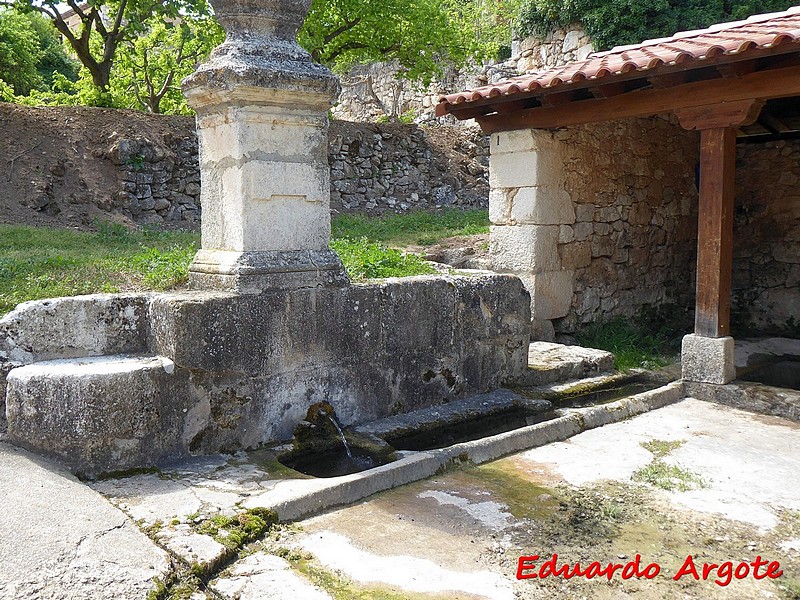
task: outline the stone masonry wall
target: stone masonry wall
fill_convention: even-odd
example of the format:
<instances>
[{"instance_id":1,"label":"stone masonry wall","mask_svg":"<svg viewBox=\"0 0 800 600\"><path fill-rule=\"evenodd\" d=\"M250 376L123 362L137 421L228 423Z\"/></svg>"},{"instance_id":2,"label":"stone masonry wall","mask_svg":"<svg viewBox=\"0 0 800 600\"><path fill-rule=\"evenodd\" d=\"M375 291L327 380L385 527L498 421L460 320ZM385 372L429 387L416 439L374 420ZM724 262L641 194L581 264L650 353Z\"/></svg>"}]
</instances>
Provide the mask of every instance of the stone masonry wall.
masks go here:
<instances>
[{"instance_id":1,"label":"stone masonry wall","mask_svg":"<svg viewBox=\"0 0 800 600\"><path fill-rule=\"evenodd\" d=\"M577 60L584 60L593 50L592 41L579 23L565 27L556 29L543 38L536 36L531 36L515 42L512 47L512 54L516 59L515 67L521 73L532 71L537 71L565 64Z\"/></svg>"},{"instance_id":2,"label":"stone masonry wall","mask_svg":"<svg viewBox=\"0 0 800 600\"><path fill-rule=\"evenodd\" d=\"M488 206L488 167L489 157L488 138L476 129L455 130L445 127L422 129L415 126L397 125L375 125L335 122L329 131L329 159L331 170L331 207L333 211L378 214L385 212L402 212L417 208L433 208L451 206L470 208L484 208Z\"/></svg>"},{"instance_id":3,"label":"stone masonry wall","mask_svg":"<svg viewBox=\"0 0 800 600\"><path fill-rule=\"evenodd\" d=\"M199 196L200 192L200 174L198 160L198 146L196 134L182 137L165 135L162 144L155 144L144 138L121 138L116 140L106 154L117 166L121 189L115 194L115 202L136 222L142 224L159 224L178 221L194 223L200 220Z\"/></svg>"},{"instance_id":4,"label":"stone masonry wall","mask_svg":"<svg viewBox=\"0 0 800 600\"><path fill-rule=\"evenodd\" d=\"M740 330L779 334L800 337L800 187L800 139L776 142L739 145L737 155L737 191L735 211L733 290L732 298L732 323L735 335Z\"/></svg>"},{"instance_id":5,"label":"stone masonry wall","mask_svg":"<svg viewBox=\"0 0 800 600\"><path fill-rule=\"evenodd\" d=\"M329 132L329 163L331 170L331 207L333 211L374 214L451 206L466 208L485 208L488 204L488 138L475 129L428 128L422 129L415 125L332 122ZM200 177L196 134L183 137L166 135L163 142L156 143L145 137L116 139L104 154L116 165L120 189L114 193L114 204L127 216L139 224L196 223L200 220Z\"/></svg>"},{"instance_id":6,"label":"stone masonry wall","mask_svg":"<svg viewBox=\"0 0 800 600\"><path fill-rule=\"evenodd\" d=\"M633 316L644 308L672 304L688 308L694 305L697 210L696 166L698 159L698 137L661 118L654 118L590 125L561 132L558 138L573 150L566 162L566 187L575 206L575 224L560 227L558 251L563 269L575 269L573 295L569 314L553 323L558 331L571 332L586 324L606 321L617 315Z\"/></svg>"},{"instance_id":7,"label":"stone masonry wall","mask_svg":"<svg viewBox=\"0 0 800 600\"><path fill-rule=\"evenodd\" d=\"M543 38L532 36L512 42L512 58L495 63L475 64L462 69L448 69L428 86L422 86L399 78L400 68L398 62L355 65L347 74L341 76L342 92L332 112L337 119L361 122L373 122L381 118L402 115L419 123L436 121L451 124L459 124L451 117L437 118L434 113L439 96L492 83L530 71L535 71L565 64L574 60L582 60L593 51L590 39L580 25L575 24L555 30Z\"/></svg>"},{"instance_id":8,"label":"stone masonry wall","mask_svg":"<svg viewBox=\"0 0 800 600\"><path fill-rule=\"evenodd\" d=\"M555 333L572 333L591 323L607 321L616 316L634 316L642 310L672 304L688 308L694 305L694 266L696 249L697 195L694 170L698 159L698 137L660 117L567 128L553 132L537 130L510 132L492 135L491 195L490 206L492 256L496 269L518 273L531 293L534 338L551 339Z\"/></svg>"}]
</instances>

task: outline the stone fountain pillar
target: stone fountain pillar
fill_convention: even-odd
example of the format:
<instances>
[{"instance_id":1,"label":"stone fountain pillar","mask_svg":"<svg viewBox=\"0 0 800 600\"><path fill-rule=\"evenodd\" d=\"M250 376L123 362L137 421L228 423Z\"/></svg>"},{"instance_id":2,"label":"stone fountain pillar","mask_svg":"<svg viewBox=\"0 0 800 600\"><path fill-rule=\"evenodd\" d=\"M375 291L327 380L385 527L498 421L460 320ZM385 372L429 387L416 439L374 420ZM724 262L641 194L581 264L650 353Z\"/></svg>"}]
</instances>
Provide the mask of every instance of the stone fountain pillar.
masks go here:
<instances>
[{"instance_id":1,"label":"stone fountain pillar","mask_svg":"<svg viewBox=\"0 0 800 600\"><path fill-rule=\"evenodd\" d=\"M190 285L194 288L256 293L269 289L289 289L345 285L349 282L339 258L328 246L330 235L330 178L327 154L327 112L340 90L338 80L328 69L318 64L296 43L296 36L312 0L210 0L227 35L226 41L212 52L209 60L183 81L183 91L197 115L202 183L202 246L190 267Z\"/></svg>"}]
</instances>

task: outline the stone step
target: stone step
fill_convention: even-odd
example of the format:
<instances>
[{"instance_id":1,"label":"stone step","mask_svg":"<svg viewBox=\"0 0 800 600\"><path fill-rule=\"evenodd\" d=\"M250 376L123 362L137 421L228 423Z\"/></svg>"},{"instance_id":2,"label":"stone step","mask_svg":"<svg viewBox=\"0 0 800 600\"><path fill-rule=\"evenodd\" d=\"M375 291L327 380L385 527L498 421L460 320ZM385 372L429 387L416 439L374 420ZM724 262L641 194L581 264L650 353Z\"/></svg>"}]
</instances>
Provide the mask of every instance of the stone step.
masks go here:
<instances>
[{"instance_id":1,"label":"stone step","mask_svg":"<svg viewBox=\"0 0 800 600\"><path fill-rule=\"evenodd\" d=\"M534 342L529 345L528 360L528 369L522 385L535 386L596 376L614 371L614 355L606 351L576 346L570 346L547 342Z\"/></svg>"},{"instance_id":2,"label":"stone step","mask_svg":"<svg viewBox=\"0 0 800 600\"><path fill-rule=\"evenodd\" d=\"M173 361L160 356L126 355L109 355L92 357L43 361L13 369L8 373L6 407L8 441L57 459L79 475L90 478L106 473L153 466L166 457L180 456L185 453L184 427L189 414L186 373L176 370Z\"/></svg>"}]
</instances>

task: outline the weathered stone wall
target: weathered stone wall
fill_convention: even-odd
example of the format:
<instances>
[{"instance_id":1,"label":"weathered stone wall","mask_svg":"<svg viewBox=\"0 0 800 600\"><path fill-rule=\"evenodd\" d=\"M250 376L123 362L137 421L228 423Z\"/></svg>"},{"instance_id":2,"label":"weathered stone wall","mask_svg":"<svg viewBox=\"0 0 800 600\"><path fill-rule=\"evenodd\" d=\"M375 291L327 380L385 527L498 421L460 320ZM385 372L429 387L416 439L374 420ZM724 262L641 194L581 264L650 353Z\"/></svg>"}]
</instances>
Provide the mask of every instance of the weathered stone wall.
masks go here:
<instances>
[{"instance_id":1,"label":"weathered stone wall","mask_svg":"<svg viewBox=\"0 0 800 600\"><path fill-rule=\"evenodd\" d=\"M426 128L401 125L373 125L337 122L332 124L329 134L329 156L331 171L331 207L333 211L378 214L385 212L403 212L415 208L432 208L450 206L469 208L488 207L488 167L489 157L488 138L476 129Z\"/></svg>"},{"instance_id":2,"label":"weathered stone wall","mask_svg":"<svg viewBox=\"0 0 800 600\"><path fill-rule=\"evenodd\" d=\"M735 210L733 289L732 301L732 324L735 330L782 334L800 338L800 186L800 139L776 142L739 145L737 153L736 205Z\"/></svg>"},{"instance_id":3,"label":"weathered stone wall","mask_svg":"<svg viewBox=\"0 0 800 600\"><path fill-rule=\"evenodd\" d=\"M532 71L537 71L565 64L577 60L584 60L593 50L591 39L580 24L575 24L554 30L543 38L532 36L514 42L512 46L512 53L516 60L515 68L521 73Z\"/></svg>"},{"instance_id":4,"label":"weathered stone wall","mask_svg":"<svg viewBox=\"0 0 800 600\"><path fill-rule=\"evenodd\" d=\"M391 124L360 124L348 122L332 122L329 131L329 160L331 179L331 209L336 212L355 212L373 214L450 206L469 208L485 208L488 204L488 138L475 129L421 128L415 125ZM196 223L200 221L200 179L197 138L193 133L183 138L166 134L163 141L155 142L146 137L116 139L105 153L117 166L120 189L114 194L114 203L130 218L139 224Z\"/></svg>"},{"instance_id":5,"label":"weathered stone wall","mask_svg":"<svg viewBox=\"0 0 800 600\"><path fill-rule=\"evenodd\" d=\"M399 76L400 67L397 62L356 65L346 74L341 76L342 92L332 112L337 119L361 122L374 122L381 118L403 116L418 123L435 122L464 125L451 117L436 118L434 108L442 95L493 83L531 71L562 65L574 60L582 60L593 51L591 40L580 25L575 24L555 30L543 38L532 36L512 42L512 58L495 63L475 64L461 69L447 68L442 75L427 86L405 80Z\"/></svg>"},{"instance_id":6,"label":"weathered stone wall","mask_svg":"<svg viewBox=\"0 0 800 600\"><path fill-rule=\"evenodd\" d=\"M159 224L178 221L194 223L200 221L200 175L198 161L198 144L196 135L181 137L165 135L162 143L154 143L145 138L121 138L114 141L106 155L117 165L120 188L113 199L133 220L141 224Z\"/></svg>"},{"instance_id":7,"label":"weathered stone wall","mask_svg":"<svg viewBox=\"0 0 800 600\"><path fill-rule=\"evenodd\" d=\"M554 323L557 331L571 332L586 324L606 321L617 315L632 316L644 309L670 304L691 308L694 304L695 265L697 230L697 208L696 167L698 160L698 136L660 118L605 123L573 128L559 133L558 138L572 151L566 159L566 188L575 206L575 224L560 227L558 250L563 269L575 269L573 293L569 314Z\"/></svg>"},{"instance_id":8,"label":"weathered stone wall","mask_svg":"<svg viewBox=\"0 0 800 600\"><path fill-rule=\"evenodd\" d=\"M553 132L532 130L494 134L492 141L491 190L490 207L492 256L496 269L518 273L531 292L534 336L549 339L557 332L572 333L587 324L606 321L618 315L633 316L646 308L672 304L693 307L694 259L696 244L696 205L695 168L698 157L697 136L660 117L567 128Z\"/></svg>"},{"instance_id":9,"label":"weathered stone wall","mask_svg":"<svg viewBox=\"0 0 800 600\"><path fill-rule=\"evenodd\" d=\"M0 320L0 374L12 367L2 384L7 406L0 402L0 416L8 416L8 435L12 442L55 457L83 475L147 466L191 453L232 451L288 438L311 404L327 399L346 426L491 390L506 382L519 381L526 369L529 338L529 298L518 278L501 275L413 277L339 288L274 291L248 296L220 293L97 295L26 303Z\"/></svg>"}]
</instances>

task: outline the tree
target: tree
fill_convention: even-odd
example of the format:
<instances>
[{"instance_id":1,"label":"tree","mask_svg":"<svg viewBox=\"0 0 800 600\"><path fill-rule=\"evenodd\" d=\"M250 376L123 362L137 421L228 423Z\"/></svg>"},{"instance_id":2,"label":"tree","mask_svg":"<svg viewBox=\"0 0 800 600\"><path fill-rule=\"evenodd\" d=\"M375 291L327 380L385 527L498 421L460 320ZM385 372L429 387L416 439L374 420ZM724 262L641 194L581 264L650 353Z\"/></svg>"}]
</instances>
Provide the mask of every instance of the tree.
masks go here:
<instances>
[{"instance_id":1,"label":"tree","mask_svg":"<svg viewBox=\"0 0 800 600\"><path fill-rule=\"evenodd\" d=\"M64 4L56 0L0 0L0 4L15 7L22 12L38 12L50 19L57 30L69 44L80 62L90 73L93 83L104 96L108 94L112 69L118 48L123 41L132 39L143 31L149 18L158 17L165 20L177 19L183 9L190 5L193 11L204 14L208 11L205 0L108 0L91 0L87 3L82 3L78 0L66 0L66 4L80 19L80 26L74 31L69 28L61 12Z\"/></svg>"},{"instance_id":2,"label":"tree","mask_svg":"<svg viewBox=\"0 0 800 600\"><path fill-rule=\"evenodd\" d=\"M224 32L213 18L183 15L177 23L166 23L159 19L150 19L145 23L146 32L133 39L126 40L118 50L118 58L112 73L112 95L117 105L146 110L153 113L189 113L188 108L180 89L180 81L193 72L199 62L205 59L213 48L224 40Z\"/></svg>"},{"instance_id":3,"label":"tree","mask_svg":"<svg viewBox=\"0 0 800 600\"><path fill-rule=\"evenodd\" d=\"M15 94L24 95L41 85L42 79L37 69L37 65L41 54L38 37L31 27L27 18L13 11L3 10L0 13L0 79L6 83L3 96L7 99L8 95L8 87L12 88Z\"/></svg>"},{"instance_id":4,"label":"tree","mask_svg":"<svg viewBox=\"0 0 800 600\"><path fill-rule=\"evenodd\" d=\"M42 81L42 88L48 89L52 87L55 72L73 82L77 81L80 64L68 55L66 51L60 35L53 27L50 21L41 15L36 13L26 15L38 38L40 53L37 68Z\"/></svg>"},{"instance_id":5,"label":"tree","mask_svg":"<svg viewBox=\"0 0 800 600\"><path fill-rule=\"evenodd\" d=\"M488 58L496 48L496 41L480 28L490 23L497 24L498 10L512 1L505 0L314 0L299 37L300 44L309 51L315 60L340 71L355 63L397 60L404 70L403 75L409 79L427 82L447 63L461 67L467 60Z\"/></svg>"}]
</instances>

